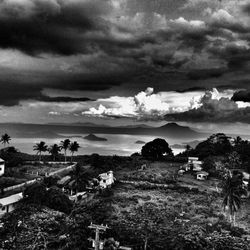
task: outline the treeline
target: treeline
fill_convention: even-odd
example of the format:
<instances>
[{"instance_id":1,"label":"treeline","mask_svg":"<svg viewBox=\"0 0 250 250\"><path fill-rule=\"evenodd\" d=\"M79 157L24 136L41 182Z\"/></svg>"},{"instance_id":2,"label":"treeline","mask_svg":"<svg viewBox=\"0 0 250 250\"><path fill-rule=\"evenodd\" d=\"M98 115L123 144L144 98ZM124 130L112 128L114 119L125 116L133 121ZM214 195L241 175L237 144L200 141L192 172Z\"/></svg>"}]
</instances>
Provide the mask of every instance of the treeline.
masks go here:
<instances>
[{"instance_id":1,"label":"treeline","mask_svg":"<svg viewBox=\"0 0 250 250\"><path fill-rule=\"evenodd\" d=\"M212 161L222 162L227 168L232 169L238 168L243 169L250 173L250 143L248 140L244 140L240 137L232 138L222 133L211 135L208 139L200 143L194 148L189 147L182 153L176 157L183 157L194 156L198 157L205 162L210 160L210 166Z\"/></svg>"}]
</instances>

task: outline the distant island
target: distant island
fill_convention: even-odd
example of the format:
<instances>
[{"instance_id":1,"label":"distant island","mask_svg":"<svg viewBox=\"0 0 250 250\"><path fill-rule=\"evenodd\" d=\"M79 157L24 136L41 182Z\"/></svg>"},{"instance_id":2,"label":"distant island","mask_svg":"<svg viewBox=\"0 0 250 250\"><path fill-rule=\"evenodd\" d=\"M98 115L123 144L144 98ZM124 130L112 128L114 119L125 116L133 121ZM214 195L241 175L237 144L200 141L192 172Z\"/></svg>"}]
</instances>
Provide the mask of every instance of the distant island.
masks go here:
<instances>
[{"instance_id":1,"label":"distant island","mask_svg":"<svg viewBox=\"0 0 250 250\"><path fill-rule=\"evenodd\" d=\"M83 138L90 141L107 141L107 139L106 138L98 137L97 136L93 134L90 134L84 137Z\"/></svg>"},{"instance_id":2,"label":"distant island","mask_svg":"<svg viewBox=\"0 0 250 250\"><path fill-rule=\"evenodd\" d=\"M138 144L145 144L145 142L140 140L139 140L134 143Z\"/></svg>"}]
</instances>

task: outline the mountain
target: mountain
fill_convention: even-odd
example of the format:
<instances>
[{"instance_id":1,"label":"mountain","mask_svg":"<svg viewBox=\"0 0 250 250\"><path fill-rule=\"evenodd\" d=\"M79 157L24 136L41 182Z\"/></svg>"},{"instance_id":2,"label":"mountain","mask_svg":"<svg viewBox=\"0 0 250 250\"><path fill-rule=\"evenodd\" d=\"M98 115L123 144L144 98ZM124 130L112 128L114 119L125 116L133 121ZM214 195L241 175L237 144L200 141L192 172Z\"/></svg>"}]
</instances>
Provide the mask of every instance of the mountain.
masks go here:
<instances>
[{"instance_id":1,"label":"mountain","mask_svg":"<svg viewBox=\"0 0 250 250\"><path fill-rule=\"evenodd\" d=\"M186 139L190 139L192 140L200 138L206 138L208 134L200 133L195 131L189 127L185 126L181 126L175 123L168 123L160 127L112 127L104 126L102 127L93 125L89 126L76 125L44 124L22 124L4 123L0 123L0 131L8 133L12 137L21 138L25 137L34 138L42 137L51 138L62 138L61 134L72 134L76 135L87 134L117 134L140 135L148 135L153 136L175 138Z\"/></svg>"},{"instance_id":2,"label":"mountain","mask_svg":"<svg viewBox=\"0 0 250 250\"><path fill-rule=\"evenodd\" d=\"M139 140L134 143L138 144L145 144L145 142L140 140Z\"/></svg>"},{"instance_id":3,"label":"mountain","mask_svg":"<svg viewBox=\"0 0 250 250\"><path fill-rule=\"evenodd\" d=\"M108 125L99 124L88 122L76 122L74 123L49 123L46 125L56 125L71 126L80 126L91 127L89 126L98 127L111 127Z\"/></svg>"},{"instance_id":4,"label":"mountain","mask_svg":"<svg viewBox=\"0 0 250 250\"><path fill-rule=\"evenodd\" d=\"M107 139L106 138L98 137L97 136L93 134L90 134L84 137L83 138L90 141L107 141Z\"/></svg>"},{"instance_id":5,"label":"mountain","mask_svg":"<svg viewBox=\"0 0 250 250\"><path fill-rule=\"evenodd\" d=\"M136 125L132 125L120 126L116 126L119 128L152 128L154 127L144 124L140 124Z\"/></svg>"}]
</instances>

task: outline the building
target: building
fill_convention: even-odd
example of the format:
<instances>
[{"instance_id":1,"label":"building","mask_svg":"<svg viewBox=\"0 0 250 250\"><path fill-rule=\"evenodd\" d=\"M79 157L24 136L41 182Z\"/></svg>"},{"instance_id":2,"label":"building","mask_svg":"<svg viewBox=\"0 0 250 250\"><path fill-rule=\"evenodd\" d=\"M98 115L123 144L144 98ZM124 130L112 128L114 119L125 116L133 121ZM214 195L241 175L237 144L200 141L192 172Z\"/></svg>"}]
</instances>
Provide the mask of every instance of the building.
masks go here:
<instances>
[{"instance_id":1,"label":"building","mask_svg":"<svg viewBox=\"0 0 250 250\"><path fill-rule=\"evenodd\" d=\"M0 158L0 176L4 175L5 169L5 161L4 160Z\"/></svg>"},{"instance_id":2,"label":"building","mask_svg":"<svg viewBox=\"0 0 250 250\"><path fill-rule=\"evenodd\" d=\"M197 157L188 157L188 164L193 164L194 161L198 161L200 159Z\"/></svg>"},{"instance_id":3,"label":"building","mask_svg":"<svg viewBox=\"0 0 250 250\"><path fill-rule=\"evenodd\" d=\"M104 188L111 187L111 186L114 182L114 180L113 171L108 171L107 173L103 173L98 176L99 184L100 188Z\"/></svg>"},{"instance_id":4,"label":"building","mask_svg":"<svg viewBox=\"0 0 250 250\"><path fill-rule=\"evenodd\" d=\"M199 180L207 180L207 179L209 175L209 173L205 171L199 171L201 172L197 172L196 175L196 179Z\"/></svg>"},{"instance_id":5,"label":"building","mask_svg":"<svg viewBox=\"0 0 250 250\"><path fill-rule=\"evenodd\" d=\"M23 197L22 193L18 193L13 195L0 199L0 217L1 217L6 213L8 213L14 210L16 205Z\"/></svg>"},{"instance_id":6,"label":"building","mask_svg":"<svg viewBox=\"0 0 250 250\"><path fill-rule=\"evenodd\" d=\"M202 166L203 162L198 160L200 159L197 157L188 157L188 163L189 169L196 172L201 171L203 170Z\"/></svg>"}]
</instances>

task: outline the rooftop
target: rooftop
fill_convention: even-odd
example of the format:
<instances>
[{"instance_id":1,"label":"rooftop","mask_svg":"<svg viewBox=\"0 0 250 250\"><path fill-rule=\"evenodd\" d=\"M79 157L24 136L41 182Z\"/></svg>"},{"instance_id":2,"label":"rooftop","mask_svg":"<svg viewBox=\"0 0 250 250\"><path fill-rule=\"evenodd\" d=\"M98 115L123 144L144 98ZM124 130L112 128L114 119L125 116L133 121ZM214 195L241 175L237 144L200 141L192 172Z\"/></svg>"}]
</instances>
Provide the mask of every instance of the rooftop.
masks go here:
<instances>
[{"instance_id":1,"label":"rooftop","mask_svg":"<svg viewBox=\"0 0 250 250\"><path fill-rule=\"evenodd\" d=\"M17 202L21 199L23 198L22 192L20 193L18 193L4 198L0 199L0 207L3 206L4 206L16 203Z\"/></svg>"}]
</instances>

